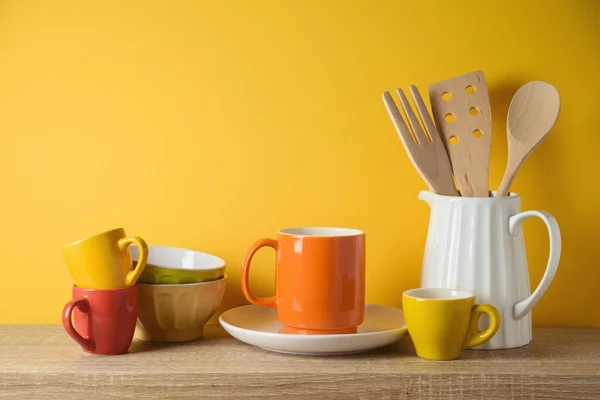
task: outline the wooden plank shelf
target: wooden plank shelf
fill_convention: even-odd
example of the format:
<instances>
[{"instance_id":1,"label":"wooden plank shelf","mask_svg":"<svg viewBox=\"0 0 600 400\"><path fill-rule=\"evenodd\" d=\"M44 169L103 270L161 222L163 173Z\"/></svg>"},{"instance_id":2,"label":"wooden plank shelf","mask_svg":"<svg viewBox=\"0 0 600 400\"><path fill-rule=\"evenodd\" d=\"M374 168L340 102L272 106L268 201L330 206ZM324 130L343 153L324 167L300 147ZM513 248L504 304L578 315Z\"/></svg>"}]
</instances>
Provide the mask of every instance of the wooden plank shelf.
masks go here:
<instances>
[{"instance_id":1,"label":"wooden plank shelf","mask_svg":"<svg viewBox=\"0 0 600 400\"><path fill-rule=\"evenodd\" d=\"M206 326L205 339L181 344L151 344L135 341L127 354L115 356L101 356L85 354L58 325L0 325L0 399L125 399L134 398L155 399L219 398L320 399L538 399L600 399L600 328L534 328L534 342L519 349L488 351L471 350L463 352L461 359L447 362L434 362L417 358L408 336L388 347L357 355L321 357L296 356L273 353L244 344L232 338L217 325Z\"/></svg>"}]
</instances>

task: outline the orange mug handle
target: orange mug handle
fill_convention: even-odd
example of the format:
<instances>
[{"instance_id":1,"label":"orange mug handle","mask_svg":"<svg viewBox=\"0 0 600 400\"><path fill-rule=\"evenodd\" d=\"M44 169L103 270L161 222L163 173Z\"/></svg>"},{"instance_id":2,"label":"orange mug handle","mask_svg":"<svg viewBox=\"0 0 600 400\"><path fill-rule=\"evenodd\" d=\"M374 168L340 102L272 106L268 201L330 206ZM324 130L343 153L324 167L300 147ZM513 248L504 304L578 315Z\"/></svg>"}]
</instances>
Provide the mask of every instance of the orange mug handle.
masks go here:
<instances>
[{"instance_id":1,"label":"orange mug handle","mask_svg":"<svg viewBox=\"0 0 600 400\"><path fill-rule=\"evenodd\" d=\"M72 313L75 308L79 308L80 311L84 313L89 313L90 308L87 299L79 299L68 302L65 306L63 310L62 320L63 326L66 332L81 346L88 351L93 351L95 348L95 343L92 338L85 338L80 335L76 330L72 324Z\"/></svg>"},{"instance_id":2,"label":"orange mug handle","mask_svg":"<svg viewBox=\"0 0 600 400\"><path fill-rule=\"evenodd\" d=\"M276 297L260 298L255 296L252 292L249 285L249 268L254 255L261 247L271 247L277 251L279 248L279 244L276 240L264 238L255 242L251 247L246 256L242 266L241 283L243 294L249 302L255 305L264 306L274 308L276 307Z\"/></svg>"}]
</instances>

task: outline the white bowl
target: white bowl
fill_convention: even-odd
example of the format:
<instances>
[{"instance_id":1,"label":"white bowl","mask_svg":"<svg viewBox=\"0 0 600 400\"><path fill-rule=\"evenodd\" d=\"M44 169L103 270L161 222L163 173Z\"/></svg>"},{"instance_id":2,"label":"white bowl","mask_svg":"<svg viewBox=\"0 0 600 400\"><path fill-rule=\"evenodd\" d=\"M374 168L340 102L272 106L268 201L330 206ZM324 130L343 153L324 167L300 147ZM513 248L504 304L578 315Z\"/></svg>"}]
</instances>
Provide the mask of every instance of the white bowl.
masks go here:
<instances>
[{"instance_id":1,"label":"white bowl","mask_svg":"<svg viewBox=\"0 0 600 400\"><path fill-rule=\"evenodd\" d=\"M226 262L220 258L210 254L188 249L163 246L149 246L148 258L146 267L138 279L138 283L152 284L178 284L206 282L222 278L225 273ZM136 247L130 247L132 258L136 264L139 257L139 249Z\"/></svg>"}]
</instances>

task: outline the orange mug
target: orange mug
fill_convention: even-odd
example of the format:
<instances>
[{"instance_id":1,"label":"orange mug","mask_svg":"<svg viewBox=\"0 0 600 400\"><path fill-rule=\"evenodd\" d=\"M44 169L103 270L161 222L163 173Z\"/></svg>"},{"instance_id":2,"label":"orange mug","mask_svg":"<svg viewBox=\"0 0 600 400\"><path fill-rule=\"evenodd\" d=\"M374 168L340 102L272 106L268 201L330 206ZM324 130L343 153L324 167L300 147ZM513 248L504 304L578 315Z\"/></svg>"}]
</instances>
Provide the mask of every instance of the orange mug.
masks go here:
<instances>
[{"instance_id":1,"label":"orange mug","mask_svg":"<svg viewBox=\"0 0 600 400\"><path fill-rule=\"evenodd\" d=\"M242 267L242 291L249 302L256 305L276 308L277 319L284 327L284 333L299 334L337 334L356 333L364 318L365 288L365 233L355 229L315 227L303 227L279 230L277 240L269 239L260 239L254 243L247 254ZM275 296L267 298L255 297L249 287L249 268L253 257L257 250L266 246L276 249L276 279Z\"/></svg>"}]
</instances>

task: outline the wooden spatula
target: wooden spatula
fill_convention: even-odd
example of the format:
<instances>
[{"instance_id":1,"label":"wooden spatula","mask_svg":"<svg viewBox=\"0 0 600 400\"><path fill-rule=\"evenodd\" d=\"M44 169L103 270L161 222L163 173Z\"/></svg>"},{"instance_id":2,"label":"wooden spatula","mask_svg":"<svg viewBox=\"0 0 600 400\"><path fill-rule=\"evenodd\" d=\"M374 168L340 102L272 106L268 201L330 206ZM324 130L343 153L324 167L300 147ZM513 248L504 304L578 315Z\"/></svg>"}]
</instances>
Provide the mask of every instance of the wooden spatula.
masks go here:
<instances>
[{"instance_id":1,"label":"wooden spatula","mask_svg":"<svg viewBox=\"0 0 600 400\"><path fill-rule=\"evenodd\" d=\"M401 106L408 121L407 125L389 92L383 92L383 98L384 104L413 165L430 189L439 194L451 196L458 196L454 181L448 156L424 102L420 94L415 86L410 86L410 91L414 102L422 121L425 131L421 126L406 97L401 89L396 89L400 100Z\"/></svg>"},{"instance_id":2,"label":"wooden spatula","mask_svg":"<svg viewBox=\"0 0 600 400\"><path fill-rule=\"evenodd\" d=\"M489 197L489 172L492 131L491 114L488 93L483 71L476 71L429 85L429 95L436 126L443 140L449 156L453 172L462 197Z\"/></svg>"}]
</instances>

